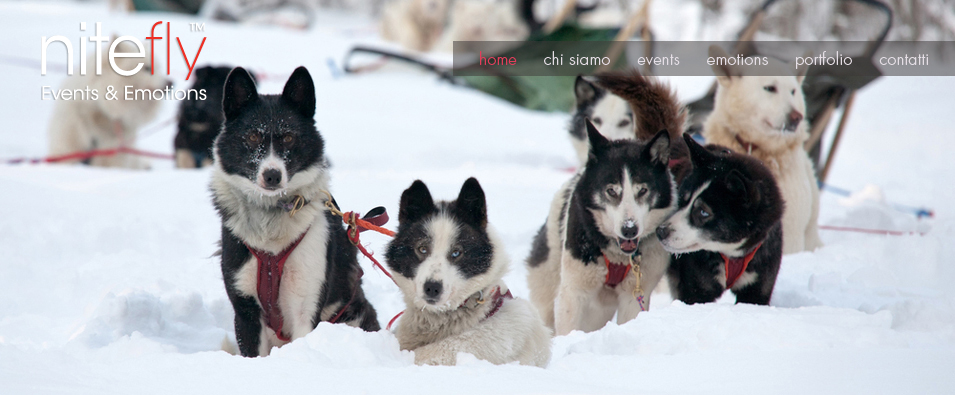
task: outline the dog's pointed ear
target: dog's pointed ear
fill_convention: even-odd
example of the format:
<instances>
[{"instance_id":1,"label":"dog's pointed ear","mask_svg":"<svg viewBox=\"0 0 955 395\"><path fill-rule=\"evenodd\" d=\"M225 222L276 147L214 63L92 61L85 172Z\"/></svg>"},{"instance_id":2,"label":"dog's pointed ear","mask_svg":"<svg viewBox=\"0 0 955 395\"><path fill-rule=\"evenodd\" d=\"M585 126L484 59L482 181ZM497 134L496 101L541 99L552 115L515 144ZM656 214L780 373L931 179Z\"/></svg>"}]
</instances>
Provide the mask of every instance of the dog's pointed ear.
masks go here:
<instances>
[{"instance_id":1,"label":"dog's pointed ear","mask_svg":"<svg viewBox=\"0 0 955 395\"><path fill-rule=\"evenodd\" d=\"M399 206L399 225L412 223L432 213L436 209L433 199L427 186L420 180L415 180L410 187L402 193Z\"/></svg>"},{"instance_id":2,"label":"dog's pointed ear","mask_svg":"<svg viewBox=\"0 0 955 395\"><path fill-rule=\"evenodd\" d=\"M695 165L700 164L704 162L705 158L708 158L709 154L704 147L697 142L690 134L684 132L683 138L688 148L691 162Z\"/></svg>"},{"instance_id":3,"label":"dog's pointed ear","mask_svg":"<svg viewBox=\"0 0 955 395\"><path fill-rule=\"evenodd\" d=\"M661 164L665 166L668 165L670 154L670 141L669 132L666 130L662 130L650 140L645 149L646 154L649 155L650 161L659 165Z\"/></svg>"},{"instance_id":4,"label":"dog's pointed ear","mask_svg":"<svg viewBox=\"0 0 955 395\"><path fill-rule=\"evenodd\" d=\"M757 206L761 197L758 189L749 178L739 171L733 168L726 176L727 189L735 195L742 198L741 200L744 206Z\"/></svg>"},{"instance_id":5,"label":"dog's pointed ear","mask_svg":"<svg viewBox=\"0 0 955 395\"><path fill-rule=\"evenodd\" d=\"M797 80L797 83L801 86L808 72L810 66L804 65L797 69L795 76ZM809 58L813 56L813 50L808 50L804 53L803 58ZM795 68L795 59L793 65Z\"/></svg>"},{"instance_id":6,"label":"dog's pointed ear","mask_svg":"<svg viewBox=\"0 0 955 395\"><path fill-rule=\"evenodd\" d=\"M223 98L223 111L227 120L235 118L246 107L258 100L258 95L255 84L248 72L241 67L237 67L230 72L224 85Z\"/></svg>"},{"instance_id":7,"label":"dog's pointed ear","mask_svg":"<svg viewBox=\"0 0 955 395\"><path fill-rule=\"evenodd\" d=\"M727 65L725 60L731 56L721 47L714 44L709 47L708 54L708 58L713 58L714 62L711 67L717 79L718 83L722 86L728 86L732 81L732 77L742 76L740 70L734 66Z\"/></svg>"},{"instance_id":8,"label":"dog's pointed ear","mask_svg":"<svg viewBox=\"0 0 955 395\"><path fill-rule=\"evenodd\" d=\"M298 113L305 117L310 119L314 117L316 104L315 90L313 81L309 73L305 67L300 66L296 68L285 85L281 98L286 104L290 106Z\"/></svg>"},{"instance_id":9,"label":"dog's pointed ear","mask_svg":"<svg viewBox=\"0 0 955 395\"><path fill-rule=\"evenodd\" d=\"M574 92L575 92L576 103L578 107L586 104L593 100L597 93L597 89L595 85L583 78L583 75L578 75L575 82Z\"/></svg>"},{"instance_id":10,"label":"dog's pointed ear","mask_svg":"<svg viewBox=\"0 0 955 395\"><path fill-rule=\"evenodd\" d=\"M597 153L601 152L610 146L610 141L598 131L589 119L585 121L586 123L587 133L590 146L589 155L591 159L595 158Z\"/></svg>"},{"instance_id":11,"label":"dog's pointed ear","mask_svg":"<svg viewBox=\"0 0 955 395\"><path fill-rule=\"evenodd\" d=\"M476 226L483 229L487 224L487 219L486 198L483 190L479 183L475 178L471 177L463 184L456 201L456 215L465 222Z\"/></svg>"}]
</instances>

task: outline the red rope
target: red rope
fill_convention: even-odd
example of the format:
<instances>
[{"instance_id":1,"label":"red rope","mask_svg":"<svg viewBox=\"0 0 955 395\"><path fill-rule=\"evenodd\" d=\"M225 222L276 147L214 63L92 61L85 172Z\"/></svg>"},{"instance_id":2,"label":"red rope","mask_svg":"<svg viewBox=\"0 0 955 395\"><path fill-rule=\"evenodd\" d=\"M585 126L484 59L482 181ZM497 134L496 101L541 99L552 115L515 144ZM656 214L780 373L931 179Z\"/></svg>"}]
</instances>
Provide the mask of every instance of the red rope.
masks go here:
<instances>
[{"instance_id":1,"label":"red rope","mask_svg":"<svg viewBox=\"0 0 955 395\"><path fill-rule=\"evenodd\" d=\"M67 154L37 158L17 158L4 160L4 163L9 164L29 163L33 164L44 163L54 163L72 160L81 160L99 156L111 156L122 153L159 159L173 160L175 157L170 154L166 154L147 151L126 147L120 147L112 149L104 149L84 151L80 151Z\"/></svg>"},{"instance_id":2,"label":"red rope","mask_svg":"<svg viewBox=\"0 0 955 395\"><path fill-rule=\"evenodd\" d=\"M909 235L918 235L923 236L927 234L927 232L912 231L908 232L888 230L847 227L824 225L820 225L819 229L838 231L854 232L872 234L900 236Z\"/></svg>"}]
</instances>

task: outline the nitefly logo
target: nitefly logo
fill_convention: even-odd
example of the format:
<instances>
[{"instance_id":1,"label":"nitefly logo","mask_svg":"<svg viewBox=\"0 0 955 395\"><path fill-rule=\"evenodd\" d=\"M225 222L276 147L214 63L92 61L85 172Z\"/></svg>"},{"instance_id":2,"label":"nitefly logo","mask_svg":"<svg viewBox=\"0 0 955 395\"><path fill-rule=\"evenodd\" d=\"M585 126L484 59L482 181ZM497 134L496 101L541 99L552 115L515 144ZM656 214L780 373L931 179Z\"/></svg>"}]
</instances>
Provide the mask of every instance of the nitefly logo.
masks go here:
<instances>
[{"instance_id":1,"label":"nitefly logo","mask_svg":"<svg viewBox=\"0 0 955 395\"><path fill-rule=\"evenodd\" d=\"M155 76L158 66L165 62L166 75L171 75L174 65L173 59L178 59L180 55L185 67L178 71L185 72L185 81L189 80L196 65L207 38L203 37L195 52L188 51L181 38L172 36L172 22L156 21L149 29L149 35L144 38L149 41L148 53L142 41L133 36L126 35L112 38L102 34L102 22L95 22L94 34L87 36L81 35L78 40L79 72L80 76L91 76L94 72L97 80L87 79L89 83L85 89L72 89L71 92L53 90L48 86L44 86L41 93L41 100L98 100L100 91L104 91L107 100L138 100L145 99L158 100L167 98L184 99L191 96L193 92L171 89L169 82L162 86L143 80L140 76ZM66 75L74 76L74 42L62 34L49 37L45 36L41 37L40 75L47 75L48 54L53 43L62 43L65 48L66 61L65 65ZM108 66L115 74L110 74L119 77L136 77L131 80L110 78L109 81L117 83L103 86L94 86L103 78L104 64L104 52ZM190 30L196 32L204 30L204 24L190 24ZM87 32L87 22L79 22L79 32ZM194 92L198 99L204 100L205 92ZM88 43L93 46L92 55L87 55ZM157 47L161 50L164 45L165 53L156 53ZM51 53L57 53L55 44ZM103 43L108 44L104 51ZM135 81L144 81L138 85Z\"/></svg>"},{"instance_id":2,"label":"nitefly logo","mask_svg":"<svg viewBox=\"0 0 955 395\"><path fill-rule=\"evenodd\" d=\"M108 51L109 64L116 73L125 76L130 76L136 73L144 66L143 62L138 63L133 69L129 70L119 67L116 62L116 58L146 58L143 42L132 36L120 36L110 43ZM109 41L109 37L103 36L101 22L95 22L95 35L87 37L80 37L80 74L85 76L87 71L86 52L88 42L95 43L96 75L102 75L102 55L101 44ZM66 46L68 75L73 75L73 45L70 39L61 35L49 37L41 36L41 75L46 75L47 69L47 53L49 45L53 42L61 42ZM153 24L150 30L150 34L146 39L150 41L150 57L149 61L151 72L155 71L155 40L165 40L166 52L166 64L167 76L170 72L171 42L171 22L166 22L166 37L156 36L155 29L164 21L158 21ZM186 80L188 80L197 61L207 37L203 37L198 49L191 61L184 48L180 36L175 38L188 71ZM136 47L138 51L133 53L123 52L117 52L116 48L124 42L132 42ZM79 31L86 31L86 22L81 22Z\"/></svg>"}]
</instances>

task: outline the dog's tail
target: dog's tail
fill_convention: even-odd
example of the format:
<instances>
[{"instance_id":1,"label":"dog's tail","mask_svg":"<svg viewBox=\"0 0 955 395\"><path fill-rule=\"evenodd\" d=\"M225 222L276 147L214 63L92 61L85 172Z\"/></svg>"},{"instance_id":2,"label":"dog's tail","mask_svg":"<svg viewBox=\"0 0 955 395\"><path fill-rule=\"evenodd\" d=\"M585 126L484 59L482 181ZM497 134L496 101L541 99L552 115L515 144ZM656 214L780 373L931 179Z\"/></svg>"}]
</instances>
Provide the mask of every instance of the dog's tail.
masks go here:
<instances>
[{"instance_id":1,"label":"dog's tail","mask_svg":"<svg viewBox=\"0 0 955 395\"><path fill-rule=\"evenodd\" d=\"M685 128L686 116L686 110L680 103L674 90L666 83L650 77L643 76L635 69L629 72L613 72L596 75L598 85L629 102L636 119L636 136L638 141L648 141L662 130L668 130L670 139L670 167L678 181L690 171L689 151L682 137Z\"/></svg>"}]
</instances>

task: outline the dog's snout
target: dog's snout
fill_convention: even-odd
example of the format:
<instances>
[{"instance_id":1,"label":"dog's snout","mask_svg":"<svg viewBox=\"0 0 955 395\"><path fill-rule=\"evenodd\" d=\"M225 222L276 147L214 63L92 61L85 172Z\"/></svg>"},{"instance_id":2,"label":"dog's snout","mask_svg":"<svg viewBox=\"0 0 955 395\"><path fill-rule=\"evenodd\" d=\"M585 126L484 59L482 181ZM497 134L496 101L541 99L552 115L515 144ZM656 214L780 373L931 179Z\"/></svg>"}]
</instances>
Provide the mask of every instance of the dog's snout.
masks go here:
<instances>
[{"instance_id":1,"label":"dog's snout","mask_svg":"<svg viewBox=\"0 0 955 395\"><path fill-rule=\"evenodd\" d=\"M656 234L659 240L666 240L671 233L671 229L667 226L661 226L656 229Z\"/></svg>"},{"instance_id":2,"label":"dog's snout","mask_svg":"<svg viewBox=\"0 0 955 395\"><path fill-rule=\"evenodd\" d=\"M164 88L173 88L173 81L168 79L165 79L164 82Z\"/></svg>"},{"instance_id":3,"label":"dog's snout","mask_svg":"<svg viewBox=\"0 0 955 395\"><path fill-rule=\"evenodd\" d=\"M803 114L798 111L794 109L788 114L786 129L794 129L801 122L803 118Z\"/></svg>"},{"instance_id":4,"label":"dog's snout","mask_svg":"<svg viewBox=\"0 0 955 395\"><path fill-rule=\"evenodd\" d=\"M282 179L282 175L280 171L275 169L268 169L263 172L263 180L266 188L275 188L279 186Z\"/></svg>"},{"instance_id":5,"label":"dog's snout","mask_svg":"<svg viewBox=\"0 0 955 395\"><path fill-rule=\"evenodd\" d=\"M629 222L625 224L621 227L621 233L624 238L631 239L636 237L638 233L638 227L635 223L627 221Z\"/></svg>"},{"instance_id":6,"label":"dog's snout","mask_svg":"<svg viewBox=\"0 0 955 395\"><path fill-rule=\"evenodd\" d=\"M430 304L436 303L443 289L442 283L437 281L429 280L425 282L423 289L425 296L426 301Z\"/></svg>"}]
</instances>

